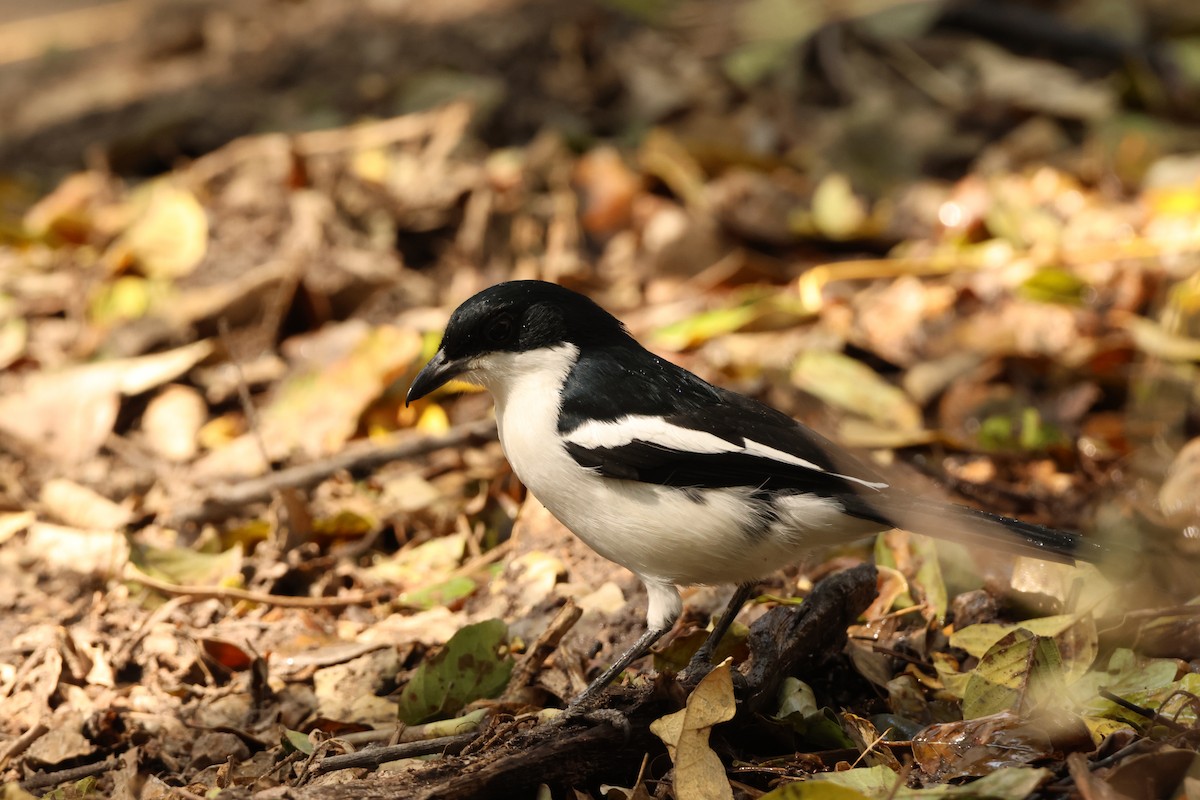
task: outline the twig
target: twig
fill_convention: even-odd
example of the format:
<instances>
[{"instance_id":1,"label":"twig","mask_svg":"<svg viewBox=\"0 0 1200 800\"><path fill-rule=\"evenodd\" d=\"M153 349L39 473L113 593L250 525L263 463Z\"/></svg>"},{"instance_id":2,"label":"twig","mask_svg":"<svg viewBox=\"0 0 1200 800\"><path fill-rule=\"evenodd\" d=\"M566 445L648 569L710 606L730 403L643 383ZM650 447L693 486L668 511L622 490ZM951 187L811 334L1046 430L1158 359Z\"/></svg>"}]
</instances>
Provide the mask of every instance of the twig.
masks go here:
<instances>
[{"instance_id":1,"label":"twig","mask_svg":"<svg viewBox=\"0 0 1200 800\"><path fill-rule=\"evenodd\" d=\"M1128 610L1103 618L1097 621L1098 626L1115 627L1126 622L1137 620L1166 618L1173 617L1185 617L1200 616L1200 605L1180 605L1166 607Z\"/></svg>"},{"instance_id":2,"label":"twig","mask_svg":"<svg viewBox=\"0 0 1200 800\"><path fill-rule=\"evenodd\" d=\"M442 753L456 754L479 735L478 730L467 733L380 747L374 747L353 753L327 757L313 770L315 775L338 770L363 767L376 768L384 763L401 759Z\"/></svg>"},{"instance_id":3,"label":"twig","mask_svg":"<svg viewBox=\"0 0 1200 800\"><path fill-rule=\"evenodd\" d=\"M246 418L247 426L259 452L264 464L270 466L271 462L268 449L264 440L256 409L252 399L241 361L236 355L231 343L231 335L227 316L221 316L218 320L218 332L221 343L227 354L235 372L237 394L243 414Z\"/></svg>"},{"instance_id":4,"label":"twig","mask_svg":"<svg viewBox=\"0 0 1200 800\"><path fill-rule=\"evenodd\" d=\"M21 788L28 792L34 793L40 790L65 783L75 782L101 773L120 765L116 757L111 757L102 761L53 772L40 772L36 773L20 783Z\"/></svg>"},{"instance_id":5,"label":"twig","mask_svg":"<svg viewBox=\"0 0 1200 800\"><path fill-rule=\"evenodd\" d=\"M35 741L49 731L49 727L39 722L11 741L0 754L0 769L4 768L12 758L21 754Z\"/></svg>"},{"instance_id":6,"label":"twig","mask_svg":"<svg viewBox=\"0 0 1200 800\"><path fill-rule=\"evenodd\" d=\"M530 649L514 669L507 687L501 697L501 701L511 701L519 691L529 685L548 657L552 654L566 634L572 628L582 615L582 609L569 599L567 603L562 607Z\"/></svg>"},{"instance_id":7,"label":"twig","mask_svg":"<svg viewBox=\"0 0 1200 800\"><path fill-rule=\"evenodd\" d=\"M443 449L457 447L476 442L492 441L496 435L495 421L485 420L460 427L440 436L414 439L408 437L381 443L371 442L349 447L335 455L320 461L286 469L235 484L223 484L211 487L207 496L197 504L183 508L172 514L167 523L171 527L214 520L239 510L249 503L267 500L278 490L286 488L308 488L340 471L367 472L389 462L413 458Z\"/></svg>"},{"instance_id":8,"label":"twig","mask_svg":"<svg viewBox=\"0 0 1200 800\"><path fill-rule=\"evenodd\" d=\"M1175 732L1184 732L1190 730L1185 726L1168 718L1151 709L1135 704L1101 687L1099 691L1100 696L1118 705L1151 721L1164 726Z\"/></svg>"},{"instance_id":9,"label":"twig","mask_svg":"<svg viewBox=\"0 0 1200 800\"><path fill-rule=\"evenodd\" d=\"M393 592L393 589L381 589L338 597L303 597L269 594L230 587L178 585L156 579L143 573L131 564L127 564L123 579L132 581L165 594L187 598L193 601L212 599L244 601L280 607L303 608L335 608L358 605L368 605Z\"/></svg>"}]
</instances>

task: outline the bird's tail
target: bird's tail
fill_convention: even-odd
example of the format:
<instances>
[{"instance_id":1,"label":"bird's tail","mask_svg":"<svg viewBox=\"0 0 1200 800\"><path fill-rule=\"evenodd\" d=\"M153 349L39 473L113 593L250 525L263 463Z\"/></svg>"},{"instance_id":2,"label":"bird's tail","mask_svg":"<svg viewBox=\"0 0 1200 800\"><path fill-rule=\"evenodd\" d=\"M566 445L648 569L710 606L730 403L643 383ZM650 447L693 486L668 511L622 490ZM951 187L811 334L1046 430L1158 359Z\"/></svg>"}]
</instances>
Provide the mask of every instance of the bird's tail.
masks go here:
<instances>
[{"instance_id":1,"label":"bird's tail","mask_svg":"<svg viewBox=\"0 0 1200 800\"><path fill-rule=\"evenodd\" d=\"M1077 561L1100 562L1107 551L1103 546L1076 533L1056 529L968 507L920 498L888 499L878 503L873 497L871 505L882 520L898 528L949 540L970 547L978 546L1061 563L1073 563Z\"/></svg>"}]
</instances>

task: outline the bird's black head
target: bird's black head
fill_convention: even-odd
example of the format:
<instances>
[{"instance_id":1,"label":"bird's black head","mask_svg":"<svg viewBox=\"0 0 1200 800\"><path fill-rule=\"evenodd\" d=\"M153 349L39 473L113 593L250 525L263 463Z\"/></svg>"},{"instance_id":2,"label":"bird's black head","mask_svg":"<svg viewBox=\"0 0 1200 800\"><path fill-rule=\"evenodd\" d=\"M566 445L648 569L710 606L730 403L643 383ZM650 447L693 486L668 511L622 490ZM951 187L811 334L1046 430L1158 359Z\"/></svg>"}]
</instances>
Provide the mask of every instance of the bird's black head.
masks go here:
<instances>
[{"instance_id":1,"label":"bird's black head","mask_svg":"<svg viewBox=\"0 0 1200 800\"><path fill-rule=\"evenodd\" d=\"M497 353L520 353L569 344L580 347L628 340L628 335L619 321L587 297L552 283L532 280L501 283L483 290L460 305L451 316L438 352L416 377L407 395L409 402L425 396L451 379L477 368L485 356Z\"/></svg>"}]
</instances>

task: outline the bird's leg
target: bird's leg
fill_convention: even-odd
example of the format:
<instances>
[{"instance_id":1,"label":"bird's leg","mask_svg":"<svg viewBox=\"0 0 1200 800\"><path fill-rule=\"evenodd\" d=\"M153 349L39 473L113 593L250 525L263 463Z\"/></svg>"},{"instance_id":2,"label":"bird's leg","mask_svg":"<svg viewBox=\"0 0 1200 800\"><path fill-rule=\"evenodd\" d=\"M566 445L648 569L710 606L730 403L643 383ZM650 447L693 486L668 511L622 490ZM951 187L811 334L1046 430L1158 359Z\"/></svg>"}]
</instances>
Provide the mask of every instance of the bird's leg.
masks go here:
<instances>
[{"instance_id":1,"label":"bird's leg","mask_svg":"<svg viewBox=\"0 0 1200 800\"><path fill-rule=\"evenodd\" d=\"M578 696L568 706L566 716L580 713L594 704L607 686L632 662L646 653L652 645L674 626L683 608L677 588L670 582L647 576L640 576L647 591L647 629L634 644L621 654L613 664L598 677Z\"/></svg>"},{"instance_id":2,"label":"bird's leg","mask_svg":"<svg viewBox=\"0 0 1200 800\"><path fill-rule=\"evenodd\" d=\"M756 586L752 582L739 585L707 638L690 660L688 666L680 675L680 680L686 684L697 681L710 671L712 658L722 639L751 595Z\"/></svg>"},{"instance_id":3,"label":"bird's leg","mask_svg":"<svg viewBox=\"0 0 1200 800\"><path fill-rule=\"evenodd\" d=\"M619 656L610 667L590 683L588 687L571 701L566 710L567 715L577 714L590 708L613 680L635 660L645 654L653 644L669 630L669 626L649 629L639 637L637 641Z\"/></svg>"}]
</instances>

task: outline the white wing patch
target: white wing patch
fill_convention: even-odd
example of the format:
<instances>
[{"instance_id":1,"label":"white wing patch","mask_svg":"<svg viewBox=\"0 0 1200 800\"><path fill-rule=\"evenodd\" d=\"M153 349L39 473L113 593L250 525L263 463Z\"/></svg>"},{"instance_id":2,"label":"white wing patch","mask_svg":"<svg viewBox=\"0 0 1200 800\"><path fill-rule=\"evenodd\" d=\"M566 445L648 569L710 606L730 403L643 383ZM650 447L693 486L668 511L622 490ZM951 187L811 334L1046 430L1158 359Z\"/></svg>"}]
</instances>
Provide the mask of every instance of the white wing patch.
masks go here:
<instances>
[{"instance_id":1,"label":"white wing patch","mask_svg":"<svg viewBox=\"0 0 1200 800\"><path fill-rule=\"evenodd\" d=\"M644 415L630 415L611 421L590 421L579 426L564 437L566 441L585 448L617 448L639 441L655 444L673 450L703 454L712 454L737 452L743 449L710 433L681 427L666 422L663 418Z\"/></svg>"},{"instance_id":2,"label":"white wing patch","mask_svg":"<svg viewBox=\"0 0 1200 800\"><path fill-rule=\"evenodd\" d=\"M799 466L819 472L825 471L817 465L809 461L749 439L745 439L744 451L756 455L774 460Z\"/></svg>"},{"instance_id":3,"label":"white wing patch","mask_svg":"<svg viewBox=\"0 0 1200 800\"><path fill-rule=\"evenodd\" d=\"M815 463L770 446L746 438L742 447L713 434L671 424L660 417L645 415L630 415L611 421L595 420L582 424L564 437L565 441L586 448L619 448L637 441L649 443L680 452L701 454L744 453L822 473L828 472ZM870 481L838 473L829 474L874 489L888 488L886 483Z\"/></svg>"},{"instance_id":4,"label":"white wing patch","mask_svg":"<svg viewBox=\"0 0 1200 800\"><path fill-rule=\"evenodd\" d=\"M779 450L749 439L744 439L745 445L741 450L747 453L759 456L783 463L787 463L820 472L828 472L816 464L783 451ZM887 488L888 484L881 482L874 482L839 473L828 473L848 481L854 482L869 488L881 490Z\"/></svg>"}]
</instances>

